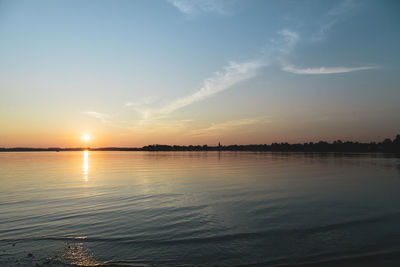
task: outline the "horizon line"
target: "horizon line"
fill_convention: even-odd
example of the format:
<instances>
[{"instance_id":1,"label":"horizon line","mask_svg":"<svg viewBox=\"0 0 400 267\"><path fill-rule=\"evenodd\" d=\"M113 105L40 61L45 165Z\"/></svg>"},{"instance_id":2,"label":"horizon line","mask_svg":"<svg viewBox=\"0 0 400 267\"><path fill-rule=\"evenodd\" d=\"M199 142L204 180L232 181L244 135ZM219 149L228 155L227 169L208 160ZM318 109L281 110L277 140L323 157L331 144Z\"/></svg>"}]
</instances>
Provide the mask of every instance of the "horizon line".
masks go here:
<instances>
[{"instance_id":1,"label":"horizon line","mask_svg":"<svg viewBox=\"0 0 400 267\"><path fill-rule=\"evenodd\" d=\"M206 144L200 145L188 145L152 144L139 147L114 146L98 147L92 147L88 146L84 147L26 147L22 146L16 147L0 147L0 152L15 151L15 152L22 151L97 151L158 151L162 150L173 151L201 150L205 151L210 150L244 150L242 149L260 150L273 149L278 146L282 151L287 149L292 150L303 150L304 148L311 149L321 149L321 146L326 146L323 148L327 150L327 146L333 146L340 147L347 150L351 146L359 146L357 149L368 146L369 150L375 150L391 146L400 152L400 134L397 134L394 139L386 138L380 142L372 141L368 142L350 141L343 141L339 139L334 141L329 142L321 140L316 142L311 141L302 143L274 142L268 144L264 143L242 144L237 144L221 145L220 141L217 145L210 145Z\"/></svg>"}]
</instances>

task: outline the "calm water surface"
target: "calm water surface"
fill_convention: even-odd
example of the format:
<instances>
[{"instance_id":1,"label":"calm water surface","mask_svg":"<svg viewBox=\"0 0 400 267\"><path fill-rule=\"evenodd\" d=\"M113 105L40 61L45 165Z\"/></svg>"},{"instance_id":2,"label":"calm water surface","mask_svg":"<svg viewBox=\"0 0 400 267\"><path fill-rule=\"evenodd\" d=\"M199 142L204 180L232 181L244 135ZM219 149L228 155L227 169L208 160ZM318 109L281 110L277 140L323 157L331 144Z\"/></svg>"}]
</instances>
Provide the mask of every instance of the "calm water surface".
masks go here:
<instances>
[{"instance_id":1,"label":"calm water surface","mask_svg":"<svg viewBox=\"0 0 400 267\"><path fill-rule=\"evenodd\" d=\"M276 265L314 263L319 266L356 265L396 266L400 261L400 158L375 154L355 155L282 153L220 152L83 152L38 152L0 153L0 266L29 266L39 263L45 266L84 265L128 266L157 265L238 265L245 264Z\"/></svg>"}]
</instances>

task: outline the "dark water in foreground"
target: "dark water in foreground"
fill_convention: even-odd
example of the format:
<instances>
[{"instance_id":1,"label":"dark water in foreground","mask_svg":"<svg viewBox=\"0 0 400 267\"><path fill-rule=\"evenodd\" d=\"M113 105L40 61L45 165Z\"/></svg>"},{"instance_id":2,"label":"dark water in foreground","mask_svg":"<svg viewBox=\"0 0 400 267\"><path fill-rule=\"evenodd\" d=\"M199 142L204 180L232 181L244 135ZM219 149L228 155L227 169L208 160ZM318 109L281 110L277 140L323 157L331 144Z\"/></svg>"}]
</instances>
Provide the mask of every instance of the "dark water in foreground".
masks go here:
<instances>
[{"instance_id":1,"label":"dark water in foreground","mask_svg":"<svg viewBox=\"0 0 400 267\"><path fill-rule=\"evenodd\" d=\"M331 266L348 264L348 266L400 266L400 158L374 154L364 155L311 154L293 153L209 152L23 152L17 153L0 153L0 266L10 266L42 264L46 266L67 264L76 265L134 266L139 265L236 265L247 264L276 265L314 263L318 266Z\"/></svg>"}]
</instances>

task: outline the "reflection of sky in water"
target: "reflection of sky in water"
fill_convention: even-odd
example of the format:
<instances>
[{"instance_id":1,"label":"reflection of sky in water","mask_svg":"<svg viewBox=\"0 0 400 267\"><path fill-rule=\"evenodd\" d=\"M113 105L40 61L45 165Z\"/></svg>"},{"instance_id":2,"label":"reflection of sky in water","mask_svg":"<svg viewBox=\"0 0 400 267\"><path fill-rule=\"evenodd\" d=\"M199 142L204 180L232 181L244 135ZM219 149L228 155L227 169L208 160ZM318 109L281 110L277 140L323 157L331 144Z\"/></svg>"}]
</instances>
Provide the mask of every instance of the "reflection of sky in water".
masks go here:
<instances>
[{"instance_id":1,"label":"reflection of sky in water","mask_svg":"<svg viewBox=\"0 0 400 267\"><path fill-rule=\"evenodd\" d=\"M85 182L88 181L89 162L89 158L88 160L89 155L89 151L85 150L84 152L83 150L83 170L84 180Z\"/></svg>"},{"instance_id":2,"label":"reflection of sky in water","mask_svg":"<svg viewBox=\"0 0 400 267\"><path fill-rule=\"evenodd\" d=\"M43 263L47 259L53 264L94 265L98 264L155 265L169 264L173 266L183 264L203 266L210 262L216 265L232 265L273 260L277 258L305 261L317 253L320 260L325 260L325 255L344 255L342 251L359 251L366 254L400 249L397 239L400 234L399 158L373 154L354 155L332 154L219 152L112 152L78 151L57 153L0 153L0 230L0 249L5 256L0 255L0 266L12 266L17 259L29 266ZM89 152L91 172L89 180ZM30 251L35 257L26 257Z\"/></svg>"}]
</instances>

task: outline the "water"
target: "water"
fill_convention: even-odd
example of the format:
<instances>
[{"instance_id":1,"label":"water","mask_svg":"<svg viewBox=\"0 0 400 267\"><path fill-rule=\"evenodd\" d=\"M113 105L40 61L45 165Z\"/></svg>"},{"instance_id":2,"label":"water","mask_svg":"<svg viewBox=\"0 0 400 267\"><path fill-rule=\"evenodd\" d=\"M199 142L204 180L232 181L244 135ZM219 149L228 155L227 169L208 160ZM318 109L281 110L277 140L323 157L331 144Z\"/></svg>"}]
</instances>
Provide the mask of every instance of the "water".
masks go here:
<instances>
[{"instance_id":1,"label":"water","mask_svg":"<svg viewBox=\"0 0 400 267\"><path fill-rule=\"evenodd\" d=\"M354 155L286 153L216 152L91 152L38 152L0 153L0 266L30 266L37 263L46 266L83 265L129 266L158 265L244 265L248 264L275 265L314 263L318 266L357 265L395 266L400 260L400 158L376 154Z\"/></svg>"}]
</instances>

